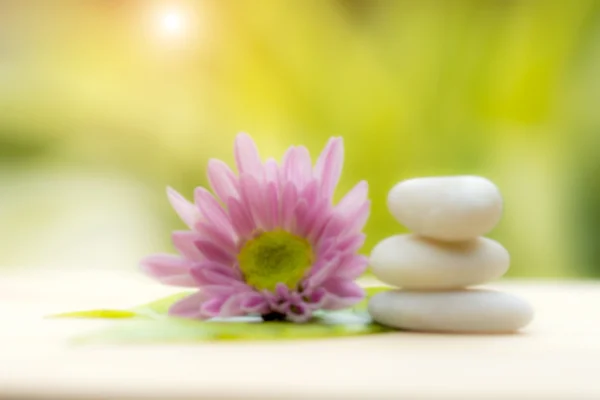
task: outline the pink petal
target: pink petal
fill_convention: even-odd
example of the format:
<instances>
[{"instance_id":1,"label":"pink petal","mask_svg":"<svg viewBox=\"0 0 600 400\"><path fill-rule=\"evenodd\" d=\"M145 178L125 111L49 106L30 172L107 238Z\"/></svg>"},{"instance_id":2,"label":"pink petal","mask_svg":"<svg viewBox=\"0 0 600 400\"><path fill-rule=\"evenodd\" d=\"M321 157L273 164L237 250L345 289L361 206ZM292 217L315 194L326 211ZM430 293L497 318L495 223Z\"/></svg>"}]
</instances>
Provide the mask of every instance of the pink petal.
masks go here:
<instances>
[{"instance_id":1,"label":"pink petal","mask_svg":"<svg viewBox=\"0 0 600 400\"><path fill-rule=\"evenodd\" d=\"M326 226L324 228L317 237L317 240L326 240L330 238L336 238L340 235L347 230L349 224L349 220L340 216L334 214L327 222Z\"/></svg>"},{"instance_id":2,"label":"pink petal","mask_svg":"<svg viewBox=\"0 0 600 400\"><path fill-rule=\"evenodd\" d=\"M283 228L288 231L293 231L295 228L295 210L297 206L298 200L298 196L296 186L292 183L288 182L285 186L284 189L281 202L281 216L280 223Z\"/></svg>"},{"instance_id":3,"label":"pink petal","mask_svg":"<svg viewBox=\"0 0 600 400\"><path fill-rule=\"evenodd\" d=\"M241 287L236 287L228 285L205 285L207 286L202 286L200 290L204 294L205 298L228 297L236 293L242 292L251 291L252 289L248 287L243 288Z\"/></svg>"},{"instance_id":4,"label":"pink petal","mask_svg":"<svg viewBox=\"0 0 600 400\"><path fill-rule=\"evenodd\" d=\"M305 186L301 193L299 197L304 198L309 204L313 204L316 202L319 197L319 190L320 190L318 181L314 180L313 180Z\"/></svg>"},{"instance_id":5,"label":"pink petal","mask_svg":"<svg viewBox=\"0 0 600 400\"><path fill-rule=\"evenodd\" d=\"M342 199L335 208L336 212L344 216L353 216L363 204L367 201L368 189L368 183L365 181L361 181L350 190Z\"/></svg>"},{"instance_id":6,"label":"pink petal","mask_svg":"<svg viewBox=\"0 0 600 400\"><path fill-rule=\"evenodd\" d=\"M266 226L267 230L271 230L279 226L280 223L279 218L279 209L280 207L277 188L275 183L269 182L267 186L264 198L265 201L264 206L266 210L265 216L267 217Z\"/></svg>"},{"instance_id":7,"label":"pink petal","mask_svg":"<svg viewBox=\"0 0 600 400\"><path fill-rule=\"evenodd\" d=\"M326 220L328 204L326 202L312 203L312 206L309 206L310 203L303 200L299 204L306 204L306 207L299 207L296 211L297 231L300 236L305 237L314 237L311 233Z\"/></svg>"},{"instance_id":8,"label":"pink petal","mask_svg":"<svg viewBox=\"0 0 600 400\"><path fill-rule=\"evenodd\" d=\"M229 217L226 212L209 191L199 186L195 191L195 200L198 208L205 219L228 234L233 235L233 229Z\"/></svg>"},{"instance_id":9,"label":"pink petal","mask_svg":"<svg viewBox=\"0 0 600 400\"><path fill-rule=\"evenodd\" d=\"M267 182L272 182L277 184L278 186L279 178L279 168L278 164L276 160L272 158L270 158L266 160L265 165L265 174Z\"/></svg>"},{"instance_id":10,"label":"pink petal","mask_svg":"<svg viewBox=\"0 0 600 400\"><path fill-rule=\"evenodd\" d=\"M257 313L261 314L268 311L268 304L265 298L261 294L254 292L249 292L241 296L241 300L240 305L241 309L247 313Z\"/></svg>"},{"instance_id":11,"label":"pink petal","mask_svg":"<svg viewBox=\"0 0 600 400\"><path fill-rule=\"evenodd\" d=\"M312 178L312 168L310 155L307 149L304 146L290 147L284 156L282 166L284 174L286 180L292 182L300 189L304 187Z\"/></svg>"},{"instance_id":12,"label":"pink petal","mask_svg":"<svg viewBox=\"0 0 600 400\"><path fill-rule=\"evenodd\" d=\"M197 224L195 229L197 232L196 240L202 239L210 241L214 243L214 244L228 252L236 252L236 242L229 232L226 231L209 223L201 222Z\"/></svg>"},{"instance_id":13,"label":"pink petal","mask_svg":"<svg viewBox=\"0 0 600 400\"><path fill-rule=\"evenodd\" d=\"M301 186L300 187L304 186L308 182L313 178L312 162L309 150L303 146L297 146L296 149L297 154L296 159L297 164L296 169L296 178Z\"/></svg>"},{"instance_id":14,"label":"pink petal","mask_svg":"<svg viewBox=\"0 0 600 400\"><path fill-rule=\"evenodd\" d=\"M333 251L333 252L337 252L337 238L333 237L332 237L324 239L318 242L316 249L319 258L326 256L328 254Z\"/></svg>"},{"instance_id":15,"label":"pink petal","mask_svg":"<svg viewBox=\"0 0 600 400\"><path fill-rule=\"evenodd\" d=\"M342 259L333 273L333 277L350 280L354 280L361 276L366 270L368 265L368 261L367 257L360 255L349 255L342 258Z\"/></svg>"},{"instance_id":16,"label":"pink petal","mask_svg":"<svg viewBox=\"0 0 600 400\"><path fill-rule=\"evenodd\" d=\"M224 303L221 308L219 316L222 317L228 317L245 315L246 313L242 310L241 305L242 301L244 298L244 294L236 294L229 297Z\"/></svg>"},{"instance_id":17,"label":"pink petal","mask_svg":"<svg viewBox=\"0 0 600 400\"><path fill-rule=\"evenodd\" d=\"M176 191L170 187L167 187L167 194L169 201L176 212L182 220L188 226L193 229L194 224L200 219L200 215L199 211L196 206L188 201L180 194Z\"/></svg>"},{"instance_id":18,"label":"pink petal","mask_svg":"<svg viewBox=\"0 0 600 400\"><path fill-rule=\"evenodd\" d=\"M290 304L290 302L286 300L279 300L273 304L273 303L269 305L270 310L282 314L287 314L289 310Z\"/></svg>"},{"instance_id":19,"label":"pink petal","mask_svg":"<svg viewBox=\"0 0 600 400\"><path fill-rule=\"evenodd\" d=\"M302 302L302 298L300 294L296 291L290 291L287 297L290 302L295 304L298 303Z\"/></svg>"},{"instance_id":20,"label":"pink petal","mask_svg":"<svg viewBox=\"0 0 600 400\"><path fill-rule=\"evenodd\" d=\"M205 282L216 285L226 285L233 286L237 284L243 284L240 280L223 273L223 270L204 269L199 270L193 270L192 274L198 281L201 279Z\"/></svg>"},{"instance_id":21,"label":"pink petal","mask_svg":"<svg viewBox=\"0 0 600 400\"><path fill-rule=\"evenodd\" d=\"M308 295L306 299L304 299L306 305L312 310L317 310L321 308L325 300L327 293L323 288L318 288L311 293L313 294Z\"/></svg>"},{"instance_id":22,"label":"pink petal","mask_svg":"<svg viewBox=\"0 0 600 400\"><path fill-rule=\"evenodd\" d=\"M364 227L369 217L370 213L370 201L366 201L352 216L347 219L349 223L347 227L347 232L357 232L361 231Z\"/></svg>"},{"instance_id":23,"label":"pink petal","mask_svg":"<svg viewBox=\"0 0 600 400\"><path fill-rule=\"evenodd\" d=\"M278 283L276 286L275 291L276 296L280 298L281 299L286 299L289 297L290 293L289 289L286 285L282 283Z\"/></svg>"},{"instance_id":24,"label":"pink petal","mask_svg":"<svg viewBox=\"0 0 600 400\"><path fill-rule=\"evenodd\" d=\"M312 208L310 215L308 217L309 222L306 229L306 237L312 242L316 242L316 239L326 226L328 222L328 217L330 214L330 205L326 201L322 200Z\"/></svg>"},{"instance_id":25,"label":"pink petal","mask_svg":"<svg viewBox=\"0 0 600 400\"><path fill-rule=\"evenodd\" d=\"M267 226L269 211L265 206L265 202L263 194L263 189L259 182L251 175L244 174L240 178L240 182L242 198L247 208L250 212L256 228L264 230Z\"/></svg>"},{"instance_id":26,"label":"pink petal","mask_svg":"<svg viewBox=\"0 0 600 400\"><path fill-rule=\"evenodd\" d=\"M269 307L273 307L274 306L280 302L279 296L275 293L271 291L264 289L263 290L259 292L265 299L269 305Z\"/></svg>"},{"instance_id":27,"label":"pink petal","mask_svg":"<svg viewBox=\"0 0 600 400\"><path fill-rule=\"evenodd\" d=\"M230 219L235 231L240 238L246 238L250 237L255 229L255 225L253 220L248 210L243 206L241 202L233 198L229 198L228 203L228 208Z\"/></svg>"},{"instance_id":28,"label":"pink petal","mask_svg":"<svg viewBox=\"0 0 600 400\"><path fill-rule=\"evenodd\" d=\"M300 199L297 203L293 213L292 224L288 230L293 233L300 236L304 236L304 231L306 226L307 220L307 216L309 212L309 205L304 199Z\"/></svg>"},{"instance_id":29,"label":"pink petal","mask_svg":"<svg viewBox=\"0 0 600 400\"><path fill-rule=\"evenodd\" d=\"M283 157L282 162L281 172L283 173L283 177L285 181L289 181L293 183L293 169L296 162L296 151L294 146L288 148Z\"/></svg>"},{"instance_id":30,"label":"pink petal","mask_svg":"<svg viewBox=\"0 0 600 400\"><path fill-rule=\"evenodd\" d=\"M314 265L307 280L307 285L313 288L319 287L322 283L328 280L332 277L334 272L337 268L341 260L339 253L335 253L331 259L322 259Z\"/></svg>"},{"instance_id":31,"label":"pink petal","mask_svg":"<svg viewBox=\"0 0 600 400\"><path fill-rule=\"evenodd\" d=\"M331 238L338 238L342 235L358 232L362 229L368 218L370 211L370 201L366 201L351 215L347 215L337 212L330 214L327 208L326 213L323 217L316 218L319 224L314 226L310 234L311 241L318 242L326 241ZM329 219L327 217L329 213Z\"/></svg>"},{"instance_id":32,"label":"pink petal","mask_svg":"<svg viewBox=\"0 0 600 400\"><path fill-rule=\"evenodd\" d=\"M203 261L205 258L196 246L194 242L200 239L200 237L198 233L191 231L176 231L172 233L172 241L174 246L186 259L194 261Z\"/></svg>"},{"instance_id":33,"label":"pink petal","mask_svg":"<svg viewBox=\"0 0 600 400\"><path fill-rule=\"evenodd\" d=\"M244 133L241 133L237 135L235 142L235 156L239 174L245 173L262 178L263 168L262 163L256 145L250 136Z\"/></svg>"},{"instance_id":34,"label":"pink petal","mask_svg":"<svg viewBox=\"0 0 600 400\"><path fill-rule=\"evenodd\" d=\"M156 254L143 259L140 264L141 269L148 275L165 284L176 286L193 287L197 286L195 281L190 274L190 270L193 265L188 261L176 256L164 254Z\"/></svg>"},{"instance_id":35,"label":"pink petal","mask_svg":"<svg viewBox=\"0 0 600 400\"><path fill-rule=\"evenodd\" d=\"M343 154L344 156L343 142L342 138L331 138L326 147L318 158L315 168L315 175L320 179L322 191L322 195L327 198L331 198L339 181L343 165Z\"/></svg>"},{"instance_id":36,"label":"pink petal","mask_svg":"<svg viewBox=\"0 0 600 400\"><path fill-rule=\"evenodd\" d=\"M362 300L364 297L364 290L352 280L338 279L331 279L323 284L323 287L327 292L326 298L323 307L325 309L334 310L346 308L351 306Z\"/></svg>"},{"instance_id":37,"label":"pink petal","mask_svg":"<svg viewBox=\"0 0 600 400\"><path fill-rule=\"evenodd\" d=\"M204 318L211 318L220 316L222 306L229 297L225 296L223 297L219 297L213 298L201 304L201 316Z\"/></svg>"},{"instance_id":38,"label":"pink petal","mask_svg":"<svg viewBox=\"0 0 600 400\"><path fill-rule=\"evenodd\" d=\"M231 265L235 259L233 254L216 245L216 244L210 241L206 240L199 240L194 243L206 258L208 260L227 265Z\"/></svg>"},{"instance_id":39,"label":"pink petal","mask_svg":"<svg viewBox=\"0 0 600 400\"><path fill-rule=\"evenodd\" d=\"M220 160L214 159L210 159L208 165L207 174L211 187L223 203L226 204L229 197L239 198L238 182L237 178L227 164Z\"/></svg>"},{"instance_id":40,"label":"pink petal","mask_svg":"<svg viewBox=\"0 0 600 400\"><path fill-rule=\"evenodd\" d=\"M323 234L332 217L331 213L327 215L323 216L313 228L310 234L309 240L314 243L319 254L323 252L331 241L337 238L324 236Z\"/></svg>"},{"instance_id":41,"label":"pink petal","mask_svg":"<svg viewBox=\"0 0 600 400\"><path fill-rule=\"evenodd\" d=\"M350 235L337 243L336 247L342 252L347 253L356 253L364 244L366 238L366 234L361 233Z\"/></svg>"},{"instance_id":42,"label":"pink petal","mask_svg":"<svg viewBox=\"0 0 600 400\"><path fill-rule=\"evenodd\" d=\"M169 315L186 318L201 318L201 308L203 297L201 292L197 292L180 300L171 306L168 312Z\"/></svg>"},{"instance_id":43,"label":"pink petal","mask_svg":"<svg viewBox=\"0 0 600 400\"><path fill-rule=\"evenodd\" d=\"M308 321L311 318L312 314L311 310L305 305L301 303L296 304L292 304L290 305L286 314L286 319L293 322L300 323Z\"/></svg>"},{"instance_id":44,"label":"pink petal","mask_svg":"<svg viewBox=\"0 0 600 400\"><path fill-rule=\"evenodd\" d=\"M233 268L213 262L208 261L200 264L191 269L190 273L196 280L199 285L227 285L232 286L238 284L243 284L240 274Z\"/></svg>"}]
</instances>

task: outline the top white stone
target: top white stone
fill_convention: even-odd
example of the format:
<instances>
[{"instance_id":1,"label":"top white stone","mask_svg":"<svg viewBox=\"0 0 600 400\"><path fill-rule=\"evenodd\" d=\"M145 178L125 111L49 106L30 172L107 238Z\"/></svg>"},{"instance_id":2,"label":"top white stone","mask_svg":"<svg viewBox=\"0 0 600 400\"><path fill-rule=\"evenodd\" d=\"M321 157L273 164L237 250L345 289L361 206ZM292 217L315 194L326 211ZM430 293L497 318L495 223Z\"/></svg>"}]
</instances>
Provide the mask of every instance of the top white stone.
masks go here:
<instances>
[{"instance_id":1,"label":"top white stone","mask_svg":"<svg viewBox=\"0 0 600 400\"><path fill-rule=\"evenodd\" d=\"M416 178L403 181L394 186L388 194L388 207L392 215L402 224L415 233L430 238L445 241L461 241L471 239L483 235L492 230L501 218L502 210L502 197L497 187L492 182L485 178L476 176L450 176L446 177L434 177Z\"/></svg>"}]
</instances>

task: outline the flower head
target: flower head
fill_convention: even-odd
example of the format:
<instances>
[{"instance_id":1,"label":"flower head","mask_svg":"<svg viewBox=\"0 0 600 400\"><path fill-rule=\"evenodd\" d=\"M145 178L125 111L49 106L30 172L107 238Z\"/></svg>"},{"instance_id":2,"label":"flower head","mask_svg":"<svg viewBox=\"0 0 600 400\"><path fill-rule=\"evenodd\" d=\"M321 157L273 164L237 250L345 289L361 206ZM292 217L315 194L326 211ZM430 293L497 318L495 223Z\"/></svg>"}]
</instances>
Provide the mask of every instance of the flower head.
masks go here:
<instances>
[{"instance_id":1,"label":"flower head","mask_svg":"<svg viewBox=\"0 0 600 400\"><path fill-rule=\"evenodd\" d=\"M238 176L222 161L211 159L208 165L208 178L216 197L203 187L196 188L193 205L170 187L167 192L171 205L191 230L174 232L171 238L180 255L157 254L146 258L140 263L146 273L166 284L199 288L197 292L177 302L169 311L171 315L192 318L228 317L252 314L262 315L264 319L285 319L297 322L307 321L315 310L346 308L361 300L365 292L353 281L363 273L367 265L367 258L356 253L364 243L365 235L361 232L370 212L370 203L367 198L368 187L365 181L360 182L335 206L332 199L343 166L343 142L341 138L331 138L313 168L308 150L301 146L289 148L280 165L273 158L262 162L252 138L241 133L235 140L235 154Z\"/></svg>"}]
</instances>

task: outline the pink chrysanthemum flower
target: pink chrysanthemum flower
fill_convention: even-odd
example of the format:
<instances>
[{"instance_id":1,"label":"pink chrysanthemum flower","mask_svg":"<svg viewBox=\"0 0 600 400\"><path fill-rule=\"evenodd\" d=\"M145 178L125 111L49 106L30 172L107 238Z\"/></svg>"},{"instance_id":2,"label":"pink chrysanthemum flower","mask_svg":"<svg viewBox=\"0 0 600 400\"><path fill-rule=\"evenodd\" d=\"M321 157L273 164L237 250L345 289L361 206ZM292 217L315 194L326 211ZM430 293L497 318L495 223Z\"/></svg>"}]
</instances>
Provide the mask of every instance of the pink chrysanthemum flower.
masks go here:
<instances>
[{"instance_id":1,"label":"pink chrysanthemum flower","mask_svg":"<svg viewBox=\"0 0 600 400\"><path fill-rule=\"evenodd\" d=\"M226 317L259 314L266 320L279 319L301 322L308 320L314 311L320 309L334 310L348 307L363 299L364 291L353 281L363 273L367 265L367 258L356 253L364 243L365 235L361 232L370 212L370 203L367 198L368 186L365 181L358 183L337 205L333 205L332 197L341 173L343 162L343 142L341 138L331 138L313 168L308 150L304 147L291 147L286 153L280 166L274 158L262 162L252 138L245 134L239 134L234 145L238 176L222 161L211 159L208 165L208 178L217 198L201 186L195 190L195 205L189 202L171 188L167 191L171 205L191 230L174 232L171 238L180 256L157 254L142 260L142 267L146 273L166 284L199 288L197 292L174 304L169 311L171 315L190 318Z\"/></svg>"}]
</instances>

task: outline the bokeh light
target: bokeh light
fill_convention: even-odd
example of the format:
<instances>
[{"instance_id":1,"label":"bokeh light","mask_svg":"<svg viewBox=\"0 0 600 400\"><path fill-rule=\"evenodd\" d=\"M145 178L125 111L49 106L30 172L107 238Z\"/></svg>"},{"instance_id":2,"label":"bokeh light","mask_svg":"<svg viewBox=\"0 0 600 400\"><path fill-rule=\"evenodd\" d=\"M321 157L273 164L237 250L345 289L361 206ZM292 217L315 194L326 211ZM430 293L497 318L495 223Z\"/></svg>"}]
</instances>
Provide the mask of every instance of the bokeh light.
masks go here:
<instances>
[{"instance_id":1,"label":"bokeh light","mask_svg":"<svg viewBox=\"0 0 600 400\"><path fill-rule=\"evenodd\" d=\"M186 27L186 22L184 17L181 11L175 10L168 10L161 15L160 22L160 27L162 31L166 34L171 35L179 35L183 33Z\"/></svg>"}]
</instances>

